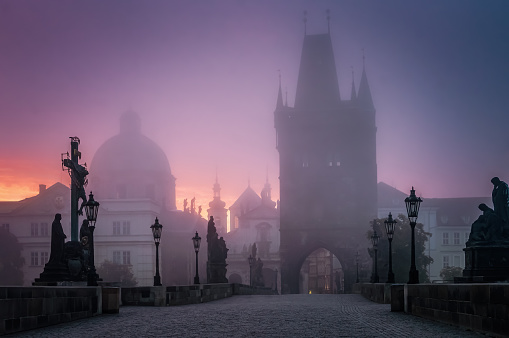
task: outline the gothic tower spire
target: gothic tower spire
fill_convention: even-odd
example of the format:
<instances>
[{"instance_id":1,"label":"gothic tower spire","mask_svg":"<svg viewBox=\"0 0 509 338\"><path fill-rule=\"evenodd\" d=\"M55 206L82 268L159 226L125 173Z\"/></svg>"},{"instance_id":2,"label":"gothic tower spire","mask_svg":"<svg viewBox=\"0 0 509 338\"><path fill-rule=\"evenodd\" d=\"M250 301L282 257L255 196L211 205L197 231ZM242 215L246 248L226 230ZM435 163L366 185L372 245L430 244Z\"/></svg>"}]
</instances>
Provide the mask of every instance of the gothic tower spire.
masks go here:
<instances>
[{"instance_id":1,"label":"gothic tower spire","mask_svg":"<svg viewBox=\"0 0 509 338\"><path fill-rule=\"evenodd\" d=\"M351 101L354 101L357 97L355 85L354 78L354 71L353 67L351 67L352 71L352 78L351 95Z\"/></svg>"},{"instance_id":2,"label":"gothic tower spire","mask_svg":"<svg viewBox=\"0 0 509 338\"><path fill-rule=\"evenodd\" d=\"M281 84L281 74L280 70L278 70L279 74L279 84L278 95L277 100L276 109L279 109L283 107L282 89Z\"/></svg>"},{"instance_id":3,"label":"gothic tower spire","mask_svg":"<svg viewBox=\"0 0 509 338\"><path fill-rule=\"evenodd\" d=\"M375 110L368 81L366 73L365 60L364 49L363 51L363 67L362 74L357 97L359 104L360 108L371 111Z\"/></svg>"}]
</instances>

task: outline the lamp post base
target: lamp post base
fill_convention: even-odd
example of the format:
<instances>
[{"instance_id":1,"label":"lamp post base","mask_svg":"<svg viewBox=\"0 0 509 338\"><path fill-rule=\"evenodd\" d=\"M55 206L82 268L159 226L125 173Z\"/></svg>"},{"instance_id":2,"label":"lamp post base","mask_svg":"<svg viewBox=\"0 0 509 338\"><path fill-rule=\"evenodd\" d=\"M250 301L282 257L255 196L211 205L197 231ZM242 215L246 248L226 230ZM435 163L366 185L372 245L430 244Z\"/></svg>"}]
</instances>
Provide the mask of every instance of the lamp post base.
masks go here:
<instances>
[{"instance_id":1,"label":"lamp post base","mask_svg":"<svg viewBox=\"0 0 509 338\"><path fill-rule=\"evenodd\" d=\"M419 284L419 274L418 270L410 270L409 275L409 280L407 284Z\"/></svg>"},{"instance_id":2,"label":"lamp post base","mask_svg":"<svg viewBox=\"0 0 509 338\"><path fill-rule=\"evenodd\" d=\"M160 276L154 276L154 286L162 286L160 278Z\"/></svg>"},{"instance_id":3,"label":"lamp post base","mask_svg":"<svg viewBox=\"0 0 509 338\"><path fill-rule=\"evenodd\" d=\"M197 277L196 275L194 278L194 284L200 284L199 279L198 275Z\"/></svg>"},{"instance_id":4,"label":"lamp post base","mask_svg":"<svg viewBox=\"0 0 509 338\"><path fill-rule=\"evenodd\" d=\"M389 272L388 274L388 278L386 283L395 283L395 277L393 272Z\"/></svg>"},{"instance_id":5,"label":"lamp post base","mask_svg":"<svg viewBox=\"0 0 509 338\"><path fill-rule=\"evenodd\" d=\"M87 286L98 286L98 283L97 283L99 275L97 274L94 266L92 266L88 272L87 277Z\"/></svg>"}]
</instances>

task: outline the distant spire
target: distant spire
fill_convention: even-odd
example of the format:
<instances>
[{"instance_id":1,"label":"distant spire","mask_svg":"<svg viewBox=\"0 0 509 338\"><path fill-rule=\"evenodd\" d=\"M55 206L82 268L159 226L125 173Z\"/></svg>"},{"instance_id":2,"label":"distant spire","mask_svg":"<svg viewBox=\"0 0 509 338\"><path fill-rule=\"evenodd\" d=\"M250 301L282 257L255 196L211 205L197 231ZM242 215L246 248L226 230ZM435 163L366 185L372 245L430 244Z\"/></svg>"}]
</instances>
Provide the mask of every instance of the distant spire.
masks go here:
<instances>
[{"instance_id":1,"label":"distant spire","mask_svg":"<svg viewBox=\"0 0 509 338\"><path fill-rule=\"evenodd\" d=\"M303 19L304 25L304 32L306 36L307 34L307 10L305 10L303 14L304 15Z\"/></svg>"},{"instance_id":2,"label":"distant spire","mask_svg":"<svg viewBox=\"0 0 509 338\"><path fill-rule=\"evenodd\" d=\"M280 70L278 70L279 74L279 83L278 96L277 100L276 109L279 109L283 107L282 91L281 86L281 74Z\"/></svg>"},{"instance_id":3,"label":"distant spire","mask_svg":"<svg viewBox=\"0 0 509 338\"><path fill-rule=\"evenodd\" d=\"M288 107L288 90L286 86L285 89L285 106Z\"/></svg>"},{"instance_id":4,"label":"distant spire","mask_svg":"<svg viewBox=\"0 0 509 338\"><path fill-rule=\"evenodd\" d=\"M356 99L357 97L355 86L354 77L354 71L353 67L351 67L352 73L352 82L351 95L351 99L352 101Z\"/></svg>"},{"instance_id":5,"label":"distant spire","mask_svg":"<svg viewBox=\"0 0 509 338\"><path fill-rule=\"evenodd\" d=\"M357 100L361 108L366 110L373 111L375 110L372 98L370 89L367 78L365 66L365 60L364 49L362 49L363 53L363 69L359 89L357 96Z\"/></svg>"},{"instance_id":6,"label":"distant spire","mask_svg":"<svg viewBox=\"0 0 509 338\"><path fill-rule=\"evenodd\" d=\"M327 9L326 12L327 16L325 17L327 18L328 32L330 35L330 9Z\"/></svg>"}]
</instances>

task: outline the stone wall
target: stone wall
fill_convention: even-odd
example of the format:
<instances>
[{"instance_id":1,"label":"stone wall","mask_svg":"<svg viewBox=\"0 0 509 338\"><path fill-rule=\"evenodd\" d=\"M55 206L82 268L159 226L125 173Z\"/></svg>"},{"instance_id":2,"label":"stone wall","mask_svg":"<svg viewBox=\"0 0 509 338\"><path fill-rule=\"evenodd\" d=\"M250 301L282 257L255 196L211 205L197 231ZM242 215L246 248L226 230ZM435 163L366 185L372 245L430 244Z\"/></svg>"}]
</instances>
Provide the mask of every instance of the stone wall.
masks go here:
<instances>
[{"instance_id":1,"label":"stone wall","mask_svg":"<svg viewBox=\"0 0 509 338\"><path fill-rule=\"evenodd\" d=\"M142 287L122 288L121 294L122 296L122 305L169 306L202 303L225 298L235 295L269 295L278 294L275 290L268 288L253 287L241 284L217 283L219 284L206 284L179 286Z\"/></svg>"},{"instance_id":2,"label":"stone wall","mask_svg":"<svg viewBox=\"0 0 509 338\"><path fill-rule=\"evenodd\" d=\"M100 287L60 287L35 286L31 287L0 287L0 334L5 334L52 325L93 316L102 313L102 296Z\"/></svg>"},{"instance_id":3,"label":"stone wall","mask_svg":"<svg viewBox=\"0 0 509 338\"><path fill-rule=\"evenodd\" d=\"M505 336L509 335L509 283L482 284L426 284L404 285L404 293L399 292L401 299L393 299L393 303L404 303L404 311L410 314L450 324L462 326L474 331ZM401 306L391 306L392 309L401 308ZM395 289L402 287L395 285Z\"/></svg>"},{"instance_id":4,"label":"stone wall","mask_svg":"<svg viewBox=\"0 0 509 338\"><path fill-rule=\"evenodd\" d=\"M360 286L360 291L361 295L370 300L378 303L385 304L391 304L391 284L381 283L361 283Z\"/></svg>"}]
</instances>

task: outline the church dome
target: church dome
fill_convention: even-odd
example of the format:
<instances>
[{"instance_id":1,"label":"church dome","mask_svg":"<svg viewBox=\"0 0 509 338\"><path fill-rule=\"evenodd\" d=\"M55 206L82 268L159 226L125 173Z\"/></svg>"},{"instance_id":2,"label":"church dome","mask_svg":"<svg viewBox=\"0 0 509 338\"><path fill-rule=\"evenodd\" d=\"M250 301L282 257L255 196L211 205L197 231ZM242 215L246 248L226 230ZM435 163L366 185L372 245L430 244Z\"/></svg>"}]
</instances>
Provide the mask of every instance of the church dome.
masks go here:
<instances>
[{"instance_id":1,"label":"church dome","mask_svg":"<svg viewBox=\"0 0 509 338\"><path fill-rule=\"evenodd\" d=\"M147 198L152 199L161 204L165 204L170 210L176 209L175 200L175 179L172 174L168 160L163 150L153 141L141 133L141 119L135 112L129 111L121 115L120 122L120 130L119 134L109 139L98 149L93 158L90 168L90 182L94 195L109 199L134 199Z\"/></svg>"}]
</instances>

